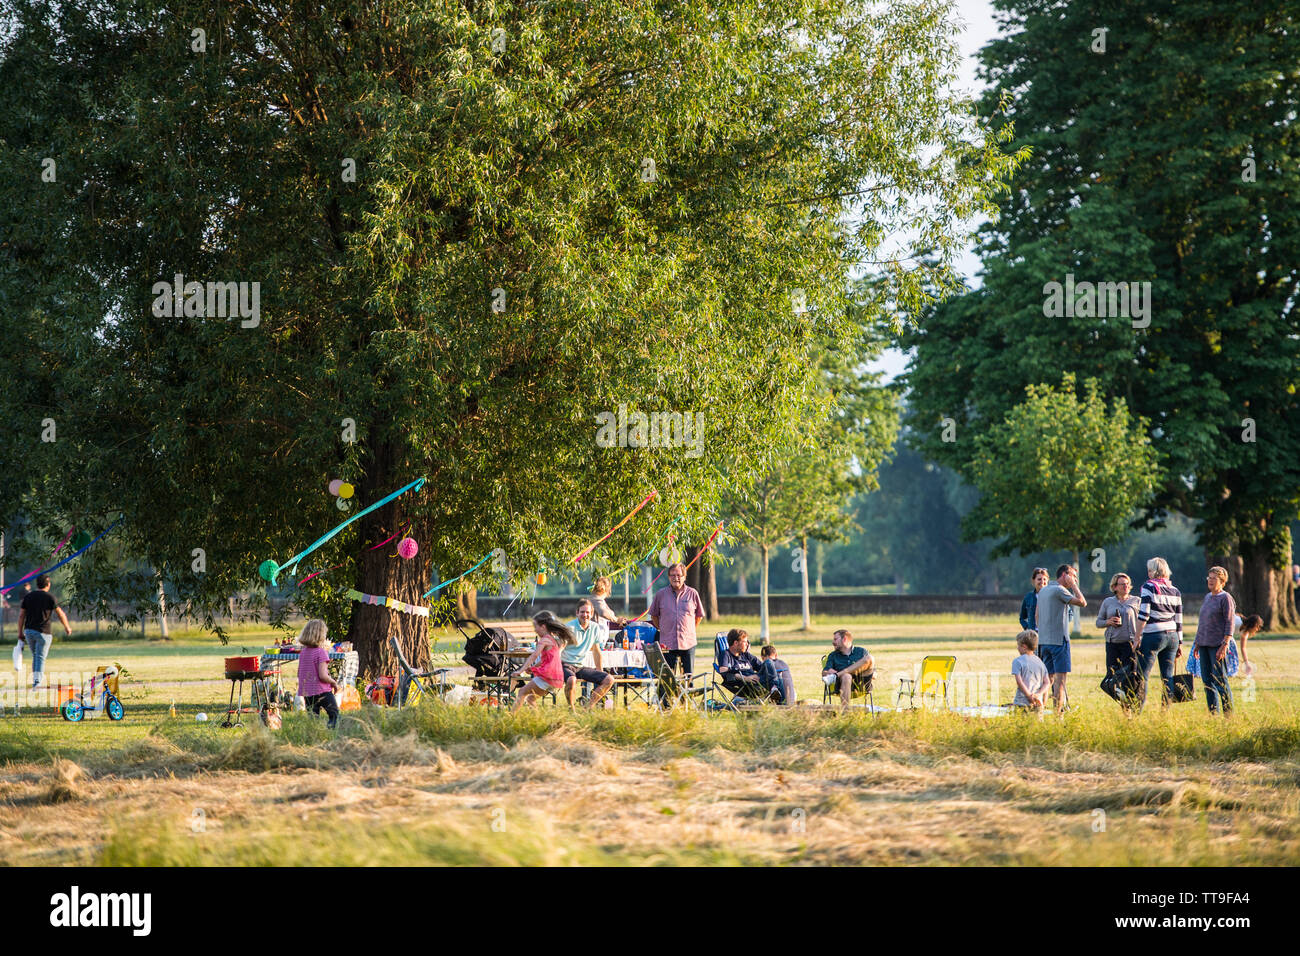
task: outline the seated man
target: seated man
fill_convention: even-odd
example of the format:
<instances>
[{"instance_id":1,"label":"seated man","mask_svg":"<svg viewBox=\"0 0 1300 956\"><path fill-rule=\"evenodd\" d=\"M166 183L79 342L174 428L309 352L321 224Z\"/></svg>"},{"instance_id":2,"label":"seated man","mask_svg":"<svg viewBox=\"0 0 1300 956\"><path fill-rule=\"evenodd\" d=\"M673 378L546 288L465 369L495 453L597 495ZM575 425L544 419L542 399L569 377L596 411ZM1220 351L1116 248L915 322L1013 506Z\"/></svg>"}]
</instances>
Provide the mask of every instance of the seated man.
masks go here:
<instances>
[{"instance_id":1,"label":"seated man","mask_svg":"<svg viewBox=\"0 0 1300 956\"><path fill-rule=\"evenodd\" d=\"M762 662L759 669L759 677L764 687L771 691L775 701L782 704L793 705L796 699L792 676L787 664L778 657L777 650L773 644L762 647Z\"/></svg>"},{"instance_id":2,"label":"seated man","mask_svg":"<svg viewBox=\"0 0 1300 956\"><path fill-rule=\"evenodd\" d=\"M864 648L854 647L851 633L843 628L834 632L833 639L834 650L828 655L825 669L822 675L828 685L838 684L839 691L843 706L847 707L850 703L854 685L864 686L872 675L874 666L872 658Z\"/></svg>"},{"instance_id":3,"label":"seated man","mask_svg":"<svg viewBox=\"0 0 1300 956\"><path fill-rule=\"evenodd\" d=\"M733 629L727 633L727 650L720 651L717 663L724 688L731 693L750 698L763 698L767 696L767 692L759 678L760 661L748 651L749 643L747 632L743 629Z\"/></svg>"},{"instance_id":4,"label":"seated man","mask_svg":"<svg viewBox=\"0 0 1300 956\"><path fill-rule=\"evenodd\" d=\"M577 605L577 618L568 624L578 640L575 644L566 646L561 650L561 663L565 680L564 686L566 700L570 708L574 707L576 687L579 681L591 684L593 689L587 706L594 708L614 684L614 678L601 669L601 647L608 635L608 626L602 621L595 620L593 603L584 599ZM588 667L586 663L589 653L593 659L595 667Z\"/></svg>"}]
</instances>

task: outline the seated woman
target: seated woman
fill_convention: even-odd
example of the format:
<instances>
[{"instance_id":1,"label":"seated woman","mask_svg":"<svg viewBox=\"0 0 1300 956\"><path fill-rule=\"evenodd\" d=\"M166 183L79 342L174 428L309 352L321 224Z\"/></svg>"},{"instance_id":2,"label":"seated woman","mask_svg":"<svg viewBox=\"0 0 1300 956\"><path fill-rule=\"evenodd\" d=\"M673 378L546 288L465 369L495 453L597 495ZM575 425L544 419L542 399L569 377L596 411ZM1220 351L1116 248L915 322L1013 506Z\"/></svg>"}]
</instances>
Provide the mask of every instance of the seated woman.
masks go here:
<instances>
[{"instance_id":1,"label":"seated woman","mask_svg":"<svg viewBox=\"0 0 1300 956\"><path fill-rule=\"evenodd\" d=\"M606 598L610 595L612 587L611 580L608 576L601 576L593 583L591 603L594 609L594 616L597 621L613 623L621 627L627 623L627 618L615 615L610 608Z\"/></svg>"},{"instance_id":2,"label":"seated woman","mask_svg":"<svg viewBox=\"0 0 1300 956\"><path fill-rule=\"evenodd\" d=\"M733 629L727 633L727 650L720 651L717 663L723 686L728 692L741 696L753 698L764 698L768 696L768 690L763 685L759 675L761 662L749 652L748 633L743 629Z\"/></svg>"}]
</instances>

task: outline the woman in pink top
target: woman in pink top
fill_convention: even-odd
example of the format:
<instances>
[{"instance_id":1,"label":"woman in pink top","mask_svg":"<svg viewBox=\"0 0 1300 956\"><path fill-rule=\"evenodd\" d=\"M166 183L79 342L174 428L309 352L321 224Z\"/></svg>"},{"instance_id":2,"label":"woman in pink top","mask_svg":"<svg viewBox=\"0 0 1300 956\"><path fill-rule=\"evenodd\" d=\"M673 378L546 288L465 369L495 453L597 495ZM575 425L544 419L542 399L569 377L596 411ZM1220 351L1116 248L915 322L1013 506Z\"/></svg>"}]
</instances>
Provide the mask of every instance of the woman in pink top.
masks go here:
<instances>
[{"instance_id":1,"label":"woman in pink top","mask_svg":"<svg viewBox=\"0 0 1300 956\"><path fill-rule=\"evenodd\" d=\"M328 673L329 652L326 645L328 631L325 622L319 619L311 619L304 625L298 639L303 648L300 654L298 670L298 694L305 699L307 707L311 712L317 714L324 708L328 717L328 728L333 729L338 722L339 708L335 693L341 685Z\"/></svg>"},{"instance_id":2,"label":"woman in pink top","mask_svg":"<svg viewBox=\"0 0 1300 956\"><path fill-rule=\"evenodd\" d=\"M563 687L564 677L560 653L561 647L578 643L574 633L550 611L540 611L533 617L533 627L538 639L536 648L524 662L523 667L532 675L532 680L521 689L514 706L516 711L525 704Z\"/></svg>"}]
</instances>

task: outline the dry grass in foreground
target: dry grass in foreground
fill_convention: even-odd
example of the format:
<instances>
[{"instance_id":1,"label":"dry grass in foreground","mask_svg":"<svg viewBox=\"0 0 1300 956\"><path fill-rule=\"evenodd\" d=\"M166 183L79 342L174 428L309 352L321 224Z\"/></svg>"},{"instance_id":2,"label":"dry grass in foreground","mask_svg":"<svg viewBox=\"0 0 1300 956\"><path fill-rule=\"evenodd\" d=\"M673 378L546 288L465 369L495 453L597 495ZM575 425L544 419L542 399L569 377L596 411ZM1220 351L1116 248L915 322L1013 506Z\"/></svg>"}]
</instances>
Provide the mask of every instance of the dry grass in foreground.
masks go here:
<instances>
[{"instance_id":1,"label":"dry grass in foreground","mask_svg":"<svg viewBox=\"0 0 1300 956\"><path fill-rule=\"evenodd\" d=\"M981 720L936 713L871 717L769 712L740 718L541 710L514 716L477 709L429 706L400 714L367 711L335 737L305 715L290 715L281 734L222 731L166 720L140 740L68 759L39 752L39 742L7 739L0 779L0 862L11 864L191 865L198 864L601 864L746 863L1223 865L1300 863L1300 724L1292 707L1261 708L1225 723L1183 707L1129 721L1110 709L1086 708L1064 720Z\"/></svg>"}]
</instances>

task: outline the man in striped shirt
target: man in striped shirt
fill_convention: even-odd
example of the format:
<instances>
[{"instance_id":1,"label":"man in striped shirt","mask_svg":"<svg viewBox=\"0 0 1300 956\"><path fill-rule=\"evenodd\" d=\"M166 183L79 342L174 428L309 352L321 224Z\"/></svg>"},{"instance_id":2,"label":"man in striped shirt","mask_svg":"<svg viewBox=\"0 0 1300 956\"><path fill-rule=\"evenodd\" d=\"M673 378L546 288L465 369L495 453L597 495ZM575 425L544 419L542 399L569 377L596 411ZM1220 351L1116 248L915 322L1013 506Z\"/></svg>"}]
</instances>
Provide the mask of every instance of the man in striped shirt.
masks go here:
<instances>
[{"instance_id":1,"label":"man in striped shirt","mask_svg":"<svg viewBox=\"0 0 1300 956\"><path fill-rule=\"evenodd\" d=\"M1146 702L1148 680L1153 665L1158 659L1163 687L1162 702L1167 705L1172 699L1170 686L1174 673L1175 661L1182 656L1182 603L1180 591L1171 583L1171 573L1165 558L1155 557L1147 562L1148 581L1141 587L1138 617L1141 638L1138 648L1138 662L1142 677L1140 706Z\"/></svg>"}]
</instances>

